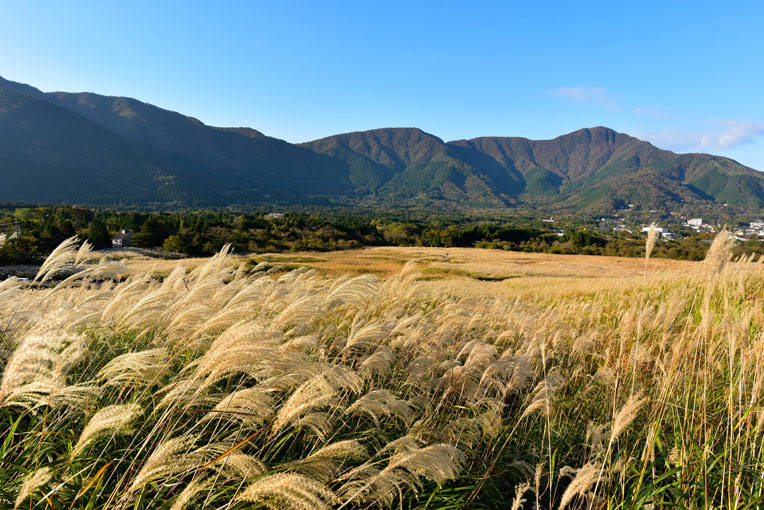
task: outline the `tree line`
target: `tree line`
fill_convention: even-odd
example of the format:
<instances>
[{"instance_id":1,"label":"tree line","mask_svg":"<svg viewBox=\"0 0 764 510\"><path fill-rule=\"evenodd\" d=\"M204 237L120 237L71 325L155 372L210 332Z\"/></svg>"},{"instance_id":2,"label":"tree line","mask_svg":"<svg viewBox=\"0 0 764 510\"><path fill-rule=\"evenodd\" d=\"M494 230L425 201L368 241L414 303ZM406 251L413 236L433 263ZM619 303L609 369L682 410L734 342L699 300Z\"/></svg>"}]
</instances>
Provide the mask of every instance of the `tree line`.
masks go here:
<instances>
[{"instance_id":1,"label":"tree line","mask_svg":"<svg viewBox=\"0 0 764 510\"><path fill-rule=\"evenodd\" d=\"M323 251L378 246L476 247L531 252L625 256L643 256L644 240L641 235L606 237L588 228L573 225L563 231L525 226L506 221L453 217L419 217L405 212L400 214L338 211L288 211L274 215L267 210L242 212L214 211L167 212L115 211L68 206L46 207L0 208L0 232L9 236L18 229L18 238L6 240L0 247L0 264L36 264L63 240L75 235L92 243L96 249L110 248L112 236L123 229L134 231L131 246L205 257L218 251L227 243L238 253L303 251ZM703 259L709 241L697 236L674 241L660 242L652 256L694 260ZM761 243L750 242L738 251L764 251Z\"/></svg>"}]
</instances>

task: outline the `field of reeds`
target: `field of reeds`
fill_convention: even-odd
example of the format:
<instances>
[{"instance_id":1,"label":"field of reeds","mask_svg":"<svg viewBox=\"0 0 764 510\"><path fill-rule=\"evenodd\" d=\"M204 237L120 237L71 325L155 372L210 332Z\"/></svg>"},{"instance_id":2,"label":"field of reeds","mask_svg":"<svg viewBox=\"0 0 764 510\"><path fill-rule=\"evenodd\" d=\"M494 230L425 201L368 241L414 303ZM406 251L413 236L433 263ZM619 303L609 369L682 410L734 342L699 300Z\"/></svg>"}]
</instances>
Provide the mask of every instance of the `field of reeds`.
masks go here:
<instances>
[{"instance_id":1,"label":"field of reeds","mask_svg":"<svg viewBox=\"0 0 764 510\"><path fill-rule=\"evenodd\" d=\"M507 282L465 278L443 279L422 263L408 262L394 276L336 276L316 269L268 270L268 263L246 264L224 251L191 269L176 260L168 273L133 268L117 260L99 260L99 254L69 241L52 253L33 282L0 281L0 508L106 509L257 508L308 510L315 509L747 508L764 506L764 357L764 265L750 259L730 261L733 242L725 230L718 235L704 262L656 272L648 258L639 274L608 286L541 277L512 298L500 291Z\"/></svg>"}]
</instances>

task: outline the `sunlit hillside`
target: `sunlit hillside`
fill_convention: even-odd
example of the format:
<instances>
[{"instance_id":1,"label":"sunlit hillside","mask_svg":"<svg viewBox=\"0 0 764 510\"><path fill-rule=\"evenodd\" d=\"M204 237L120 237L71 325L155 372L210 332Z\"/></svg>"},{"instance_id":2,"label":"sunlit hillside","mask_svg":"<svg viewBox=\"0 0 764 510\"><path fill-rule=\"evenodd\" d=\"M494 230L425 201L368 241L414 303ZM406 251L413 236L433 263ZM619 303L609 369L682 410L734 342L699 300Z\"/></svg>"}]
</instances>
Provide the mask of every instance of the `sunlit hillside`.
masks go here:
<instances>
[{"instance_id":1,"label":"sunlit hillside","mask_svg":"<svg viewBox=\"0 0 764 510\"><path fill-rule=\"evenodd\" d=\"M32 283L11 278L0 283L0 508L150 509L493 508L756 508L764 503L762 444L764 361L763 265L749 258L730 262L732 240L723 230L703 263L515 253L472 249L379 248L348 252L238 257L224 251L210 259L156 261L102 255L68 241L51 254Z\"/></svg>"}]
</instances>

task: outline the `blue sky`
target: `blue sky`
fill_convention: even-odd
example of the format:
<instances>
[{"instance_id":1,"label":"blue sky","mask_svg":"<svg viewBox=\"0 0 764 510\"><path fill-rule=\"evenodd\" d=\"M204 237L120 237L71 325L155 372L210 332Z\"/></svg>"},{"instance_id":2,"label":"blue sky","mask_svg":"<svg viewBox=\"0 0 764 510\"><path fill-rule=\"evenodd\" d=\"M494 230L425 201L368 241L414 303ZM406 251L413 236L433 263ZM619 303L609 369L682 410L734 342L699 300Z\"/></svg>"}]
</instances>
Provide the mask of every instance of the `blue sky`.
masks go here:
<instances>
[{"instance_id":1,"label":"blue sky","mask_svg":"<svg viewBox=\"0 0 764 510\"><path fill-rule=\"evenodd\" d=\"M212 126L248 126L296 143L342 132L392 126L417 126L446 140L489 135L549 138L583 127L604 125L679 152L703 151L727 156L764 171L764 2L676 1L672 2L382 1L129 1L0 1L0 76L46 90L87 91L132 97L193 116Z\"/></svg>"}]
</instances>

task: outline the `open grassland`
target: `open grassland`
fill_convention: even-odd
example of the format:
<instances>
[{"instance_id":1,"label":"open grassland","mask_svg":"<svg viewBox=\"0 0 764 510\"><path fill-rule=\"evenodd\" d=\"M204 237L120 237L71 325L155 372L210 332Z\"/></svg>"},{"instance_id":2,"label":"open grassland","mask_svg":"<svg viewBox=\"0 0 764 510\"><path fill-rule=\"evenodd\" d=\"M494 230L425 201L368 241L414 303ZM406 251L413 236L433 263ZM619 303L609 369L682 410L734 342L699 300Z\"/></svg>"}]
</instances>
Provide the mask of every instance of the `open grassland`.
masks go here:
<instances>
[{"instance_id":1,"label":"open grassland","mask_svg":"<svg viewBox=\"0 0 764 510\"><path fill-rule=\"evenodd\" d=\"M245 256L229 255L230 264L261 265L261 269L280 273L298 268L315 269L322 277L356 276L366 274L375 275L384 280L399 274L408 262L415 263L420 274L418 282L437 282L430 286L437 292L456 285L461 292L478 295L486 293L514 297L529 292L536 296L540 293L555 295L594 291L601 288L629 286L641 282L645 268L644 259L617 257L528 253L471 248L382 247L368 248L321 253L309 252L266 254ZM130 251L109 252L109 258L122 261L132 273L148 273L158 276L166 276L178 265L178 261L152 258ZM690 274L698 264L667 259L651 259L649 272L653 277L667 273L678 274L683 271ZM192 258L180 261L186 268L193 269L207 262L205 258ZM502 285L487 285L500 281Z\"/></svg>"},{"instance_id":2,"label":"open grassland","mask_svg":"<svg viewBox=\"0 0 764 510\"><path fill-rule=\"evenodd\" d=\"M41 283L62 272L73 275L46 289L10 279L0 283L0 405L0 508L124 509L247 508L321 509L326 508L757 508L764 505L764 404L764 308L764 266L750 259L729 262L733 241L722 231L703 263L528 254L468 249L380 248L317 255L308 253L236 257L224 252L208 260L97 260L99 255L66 243L53 253L36 278Z\"/></svg>"}]
</instances>

